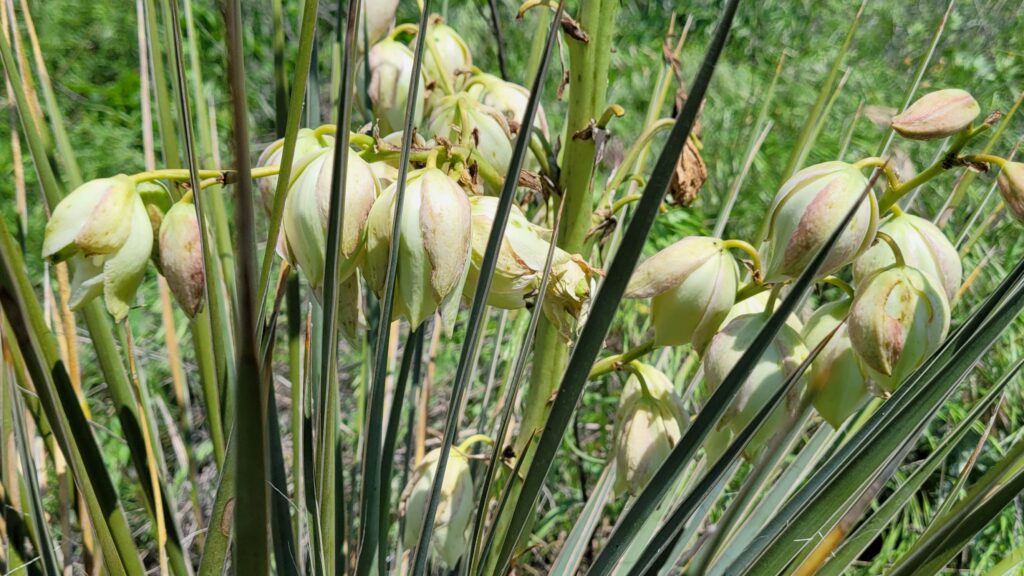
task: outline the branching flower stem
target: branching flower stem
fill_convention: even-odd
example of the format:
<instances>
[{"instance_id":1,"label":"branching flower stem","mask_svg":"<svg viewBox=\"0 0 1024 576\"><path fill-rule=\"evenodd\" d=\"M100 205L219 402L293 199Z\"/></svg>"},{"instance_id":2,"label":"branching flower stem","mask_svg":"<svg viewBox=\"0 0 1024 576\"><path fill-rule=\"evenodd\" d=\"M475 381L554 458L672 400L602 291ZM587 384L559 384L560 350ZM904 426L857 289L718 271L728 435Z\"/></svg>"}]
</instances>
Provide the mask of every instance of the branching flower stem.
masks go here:
<instances>
[{"instance_id":1,"label":"branching flower stem","mask_svg":"<svg viewBox=\"0 0 1024 576\"><path fill-rule=\"evenodd\" d=\"M657 346L652 338L624 352L607 357L595 363L590 371L589 378L594 379L618 370L626 368L631 362L653 351Z\"/></svg>"}]
</instances>

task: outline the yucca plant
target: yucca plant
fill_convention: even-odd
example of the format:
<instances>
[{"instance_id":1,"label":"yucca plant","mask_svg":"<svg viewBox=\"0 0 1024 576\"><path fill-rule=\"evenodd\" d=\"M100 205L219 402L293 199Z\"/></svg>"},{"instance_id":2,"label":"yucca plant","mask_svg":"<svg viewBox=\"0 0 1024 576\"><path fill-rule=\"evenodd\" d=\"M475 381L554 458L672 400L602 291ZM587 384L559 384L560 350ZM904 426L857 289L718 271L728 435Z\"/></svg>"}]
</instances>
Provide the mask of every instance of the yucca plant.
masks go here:
<instances>
[{"instance_id":1,"label":"yucca plant","mask_svg":"<svg viewBox=\"0 0 1024 576\"><path fill-rule=\"evenodd\" d=\"M0 217L1 566L5 574L474 574L936 574L947 568L1013 574L1024 560L1013 506L1024 487L1018 380L1024 285L1024 164L1013 160L1020 141L1020 53L1012 46L956 46L952 56L986 58L985 65L945 64L948 37L967 38L969 22L1010 43L1024 22L1021 10L993 1L978 15L950 4L931 10L835 6L824 30L806 31L804 7L719 1L683 6L685 25L665 3L630 4L612 0L489 2L486 6L390 0L220 2L137 0L134 11L103 11L104 26L127 25L138 40L131 67L139 89L128 160L96 153L54 71L61 19L90 18L72 2L4 1L0 44L9 110L12 207ZM780 27L823 81L791 79ZM849 92L881 81L885 108ZM899 46L877 47L880 22L898 29ZM771 60L742 62L777 41Z\"/></svg>"}]
</instances>

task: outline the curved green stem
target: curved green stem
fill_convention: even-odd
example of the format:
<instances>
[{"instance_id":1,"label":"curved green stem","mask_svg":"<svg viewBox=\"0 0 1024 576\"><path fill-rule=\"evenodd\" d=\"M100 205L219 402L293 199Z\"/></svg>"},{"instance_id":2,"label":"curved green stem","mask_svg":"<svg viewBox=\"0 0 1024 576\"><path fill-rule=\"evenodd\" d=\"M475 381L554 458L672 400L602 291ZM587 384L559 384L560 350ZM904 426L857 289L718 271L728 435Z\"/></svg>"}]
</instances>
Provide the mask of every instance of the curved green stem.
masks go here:
<instances>
[{"instance_id":1,"label":"curved green stem","mask_svg":"<svg viewBox=\"0 0 1024 576\"><path fill-rule=\"evenodd\" d=\"M900 248L894 239L889 235L883 232L880 231L876 232L876 237L886 243L890 248L893 253L895 260L895 265L901 267L906 265L904 257Z\"/></svg>"},{"instance_id":2,"label":"curved green stem","mask_svg":"<svg viewBox=\"0 0 1024 576\"><path fill-rule=\"evenodd\" d=\"M611 214L613 215L619 212L623 208L629 204L641 200L642 195L638 193L625 196L615 201L611 209Z\"/></svg>"},{"instance_id":3,"label":"curved green stem","mask_svg":"<svg viewBox=\"0 0 1024 576\"><path fill-rule=\"evenodd\" d=\"M593 379L624 368L628 366L631 362L653 351L656 347L654 340L650 339L642 343L635 347L618 354L607 357L595 363L590 371L589 378Z\"/></svg>"},{"instance_id":4,"label":"curved green stem","mask_svg":"<svg viewBox=\"0 0 1024 576\"><path fill-rule=\"evenodd\" d=\"M880 214L883 214L899 201L902 197L914 189L947 170L951 169L962 163L963 159L959 157L959 152L973 139L991 127L987 124L983 124L977 127L965 129L953 140L946 152L939 157L936 162L914 177L894 187L890 187L878 202Z\"/></svg>"},{"instance_id":5,"label":"curved green stem","mask_svg":"<svg viewBox=\"0 0 1024 576\"><path fill-rule=\"evenodd\" d=\"M987 154L975 154L963 156L963 159L968 162L973 162L994 164L1001 169L1005 167L1005 165L1008 161L1004 158L998 156Z\"/></svg>"},{"instance_id":6,"label":"curved green stem","mask_svg":"<svg viewBox=\"0 0 1024 576\"><path fill-rule=\"evenodd\" d=\"M822 279L821 282L835 286L844 291L848 297L853 298L855 294L854 288L850 284L838 277L833 275L829 275Z\"/></svg>"},{"instance_id":7,"label":"curved green stem","mask_svg":"<svg viewBox=\"0 0 1024 576\"><path fill-rule=\"evenodd\" d=\"M762 277L762 265L759 253L752 245L745 241L737 239L731 239L721 242L724 249L738 249L746 253L751 258L753 266L753 278L755 282L760 282Z\"/></svg>"},{"instance_id":8,"label":"curved green stem","mask_svg":"<svg viewBox=\"0 0 1024 576\"><path fill-rule=\"evenodd\" d=\"M865 158L853 163L853 166L858 169L862 169L865 167L877 167L882 169L886 177L889 189L898 187L901 183L893 168L890 163L881 157L874 156Z\"/></svg>"},{"instance_id":9,"label":"curved green stem","mask_svg":"<svg viewBox=\"0 0 1024 576\"><path fill-rule=\"evenodd\" d=\"M760 283L753 281L740 288L737 292L735 300L736 303L740 302L765 291L769 290L773 286L769 284Z\"/></svg>"},{"instance_id":10,"label":"curved green stem","mask_svg":"<svg viewBox=\"0 0 1024 576\"><path fill-rule=\"evenodd\" d=\"M135 184L146 182L161 180L180 181L184 182L190 179L189 169L162 169L137 173L130 177ZM229 175L235 174L234 170L201 169L197 171L198 177L204 179L217 179L221 181L228 180ZM252 178L258 178L276 176L280 170L280 166L274 165L251 169Z\"/></svg>"},{"instance_id":11,"label":"curved green stem","mask_svg":"<svg viewBox=\"0 0 1024 576\"><path fill-rule=\"evenodd\" d=\"M406 23L395 26L387 36L388 40L393 40L400 34L404 33L408 33L414 35L418 33L418 26L414 24L410 23Z\"/></svg>"},{"instance_id":12,"label":"curved green stem","mask_svg":"<svg viewBox=\"0 0 1024 576\"><path fill-rule=\"evenodd\" d=\"M469 450L474 444L483 443L489 446L493 446L494 442L492 438L484 434L473 434L457 446L457 450L465 454L469 454Z\"/></svg>"}]
</instances>

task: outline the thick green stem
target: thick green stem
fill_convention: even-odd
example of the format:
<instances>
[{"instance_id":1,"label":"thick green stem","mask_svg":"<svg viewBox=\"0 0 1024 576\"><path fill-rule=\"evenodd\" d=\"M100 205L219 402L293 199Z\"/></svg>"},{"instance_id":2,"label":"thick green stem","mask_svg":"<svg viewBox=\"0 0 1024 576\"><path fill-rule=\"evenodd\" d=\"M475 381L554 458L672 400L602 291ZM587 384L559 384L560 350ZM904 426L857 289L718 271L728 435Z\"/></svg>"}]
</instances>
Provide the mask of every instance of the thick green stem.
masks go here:
<instances>
[{"instance_id":1,"label":"thick green stem","mask_svg":"<svg viewBox=\"0 0 1024 576\"><path fill-rule=\"evenodd\" d=\"M592 188L596 151L593 137L576 137L577 133L591 126L606 109L606 97L613 31L619 4L619 0L583 0L576 20L590 39L586 43L572 37L566 37L570 60L570 93L564 140L565 144L560 186L563 191L563 212L557 243L559 247L571 253L581 252L585 245L586 235L592 223L591 215L594 207ZM514 452L521 456L546 421L550 410L550 401L565 368L570 348L555 326L542 316L539 323L534 348L534 359L529 386L524 397L522 421ZM495 527L495 541L502 542L514 505L505 507L506 512ZM509 503L518 498L521 483L514 478ZM521 466L521 474L525 475L530 465L530 458L526 455ZM490 561L494 561L498 555L491 555Z\"/></svg>"}]
</instances>

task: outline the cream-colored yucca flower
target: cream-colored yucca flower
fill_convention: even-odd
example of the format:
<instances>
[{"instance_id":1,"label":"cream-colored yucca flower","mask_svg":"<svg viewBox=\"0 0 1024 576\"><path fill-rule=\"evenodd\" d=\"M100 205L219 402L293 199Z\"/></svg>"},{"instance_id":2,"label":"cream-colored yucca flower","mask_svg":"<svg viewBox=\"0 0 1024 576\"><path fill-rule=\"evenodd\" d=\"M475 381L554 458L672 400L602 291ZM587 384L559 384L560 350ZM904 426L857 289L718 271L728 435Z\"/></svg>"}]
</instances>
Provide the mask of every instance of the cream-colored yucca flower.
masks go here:
<instances>
[{"instance_id":1,"label":"cream-colored yucca flower","mask_svg":"<svg viewBox=\"0 0 1024 576\"><path fill-rule=\"evenodd\" d=\"M471 247L471 210L466 194L454 180L437 168L429 167L410 173L407 180L400 223L401 230L394 306L396 317L406 317L415 328L441 307L446 326L451 326L465 282ZM367 225L367 254L364 270L368 284L378 296L382 296L388 268L388 254L392 241L392 228L398 184L393 184L382 193L370 212Z\"/></svg>"},{"instance_id":2,"label":"cream-colored yucca flower","mask_svg":"<svg viewBox=\"0 0 1024 576\"><path fill-rule=\"evenodd\" d=\"M314 153L293 175L285 203L282 224L289 257L303 273L315 293L319 294L324 282L326 245L334 162L334 144ZM348 150L346 181L344 190L345 204L343 214L340 262L336 282L342 282L352 274L361 261L366 243L366 231L368 216L380 191L376 177L367 162L354 151Z\"/></svg>"},{"instance_id":3,"label":"cream-colored yucca flower","mask_svg":"<svg viewBox=\"0 0 1024 576\"><path fill-rule=\"evenodd\" d=\"M905 265L894 265L878 272L858 283L848 322L850 337L854 349L870 372L872 380L884 390L892 392L938 348L948 332L950 321L950 309L945 293L936 280L920 271Z\"/></svg>"},{"instance_id":4,"label":"cream-colored yucca flower","mask_svg":"<svg viewBox=\"0 0 1024 576\"><path fill-rule=\"evenodd\" d=\"M430 552L447 568L454 568L467 549L468 541L468 531L476 504L472 478L467 455L458 447L452 447L449 453L430 540ZM435 449L427 454L414 471L403 497L404 521L403 541L406 548L413 548L420 539L440 455L440 449Z\"/></svg>"},{"instance_id":5,"label":"cream-colored yucca flower","mask_svg":"<svg viewBox=\"0 0 1024 576\"><path fill-rule=\"evenodd\" d=\"M154 233L150 217L133 180L124 174L112 177L92 180L75 189L56 206L44 231L43 256L57 260L70 259L74 270L70 305L73 311L102 294L107 309L117 322L123 320L127 314L144 277L146 268L153 251Z\"/></svg>"},{"instance_id":6,"label":"cream-colored yucca flower","mask_svg":"<svg viewBox=\"0 0 1024 576\"><path fill-rule=\"evenodd\" d=\"M127 176L122 174L112 177L92 180L81 185L70 193L58 203L45 227L42 251L42 257L62 260L80 252L86 256L114 254L125 244L131 232L135 202L138 198L135 183Z\"/></svg>"},{"instance_id":7,"label":"cream-colored yucca flower","mask_svg":"<svg viewBox=\"0 0 1024 576\"><path fill-rule=\"evenodd\" d=\"M380 124L381 131L386 134L401 129L405 124L405 114L412 81L413 53L404 45L390 38L386 38L371 47L368 57L369 61L370 77L368 92L374 114ZM419 84L417 101L414 111L413 126L418 126L422 120L427 93L427 81L422 70Z\"/></svg>"},{"instance_id":8,"label":"cream-colored yucca flower","mask_svg":"<svg viewBox=\"0 0 1024 576\"><path fill-rule=\"evenodd\" d=\"M525 114L529 99L530 91L522 86L487 73L481 73L474 76L465 91L482 103L501 112L510 123L522 124ZM548 125L543 108L539 106L535 118L534 127L546 137L548 136Z\"/></svg>"},{"instance_id":9,"label":"cream-colored yucca flower","mask_svg":"<svg viewBox=\"0 0 1024 576\"><path fill-rule=\"evenodd\" d=\"M856 167L845 162L831 161L805 168L791 177L777 193L769 211L769 227L763 257L766 264L765 281L773 283L793 279L801 274L867 187L868 181ZM829 253L817 275L824 276L852 261L868 247L874 238L878 217L878 208L873 192L868 192L868 197L859 206L853 218Z\"/></svg>"},{"instance_id":10,"label":"cream-colored yucca flower","mask_svg":"<svg viewBox=\"0 0 1024 576\"><path fill-rule=\"evenodd\" d=\"M550 232L530 222L517 206L513 205L499 252L488 296L488 305L509 310L526 308L537 298L550 245ZM555 247L551 272L543 305L544 313L563 335L571 335L573 323L583 316L589 302L593 279L596 273L583 258ZM464 292L469 299L474 295L499 199L491 196L474 196L469 199L472 216L472 246L469 270Z\"/></svg>"},{"instance_id":11,"label":"cream-colored yucca flower","mask_svg":"<svg viewBox=\"0 0 1024 576\"><path fill-rule=\"evenodd\" d=\"M717 439L722 449L728 439L740 433L757 413L797 370L808 355L808 351L799 333L784 323L775 338L761 356L750 372L718 426L718 431L724 431L724 439ZM751 347L755 338L770 316L767 312L739 316L730 321L712 339L703 357L704 377L709 392L718 388L746 350ZM795 409L802 386L798 383L779 407L769 416L761 430L750 440L744 452L748 459L755 457L759 450L775 433L784 421L785 415ZM709 450L709 461L714 461L717 457L706 443Z\"/></svg>"},{"instance_id":12,"label":"cream-colored yucca flower","mask_svg":"<svg viewBox=\"0 0 1024 576\"><path fill-rule=\"evenodd\" d=\"M188 193L183 199L174 204L166 214L161 222L158 238L161 270L175 299L190 319L202 308L205 292L205 277L201 233L192 195Z\"/></svg>"},{"instance_id":13,"label":"cream-colored yucca flower","mask_svg":"<svg viewBox=\"0 0 1024 576\"><path fill-rule=\"evenodd\" d=\"M319 135L309 128L300 128L297 135L291 173L293 181L297 171L308 162L314 155L333 144L334 138L330 135ZM268 214L272 214L278 179L277 174L258 179L258 186L264 208ZM277 166L280 164L284 149L284 138L273 142L264 149L256 163L257 167Z\"/></svg>"},{"instance_id":14,"label":"cream-colored yucca flower","mask_svg":"<svg viewBox=\"0 0 1024 576\"><path fill-rule=\"evenodd\" d=\"M635 270L626 291L626 298L652 298L651 321L655 331L655 344L662 346L674 346L692 343L699 354L703 351L720 326L734 304L739 279L738 264L719 238L692 236L684 238L653 255L638 266Z\"/></svg>"},{"instance_id":15,"label":"cream-colored yucca flower","mask_svg":"<svg viewBox=\"0 0 1024 576\"><path fill-rule=\"evenodd\" d=\"M808 374L808 385L814 394L812 400L817 411L832 427L838 429L849 416L856 412L870 395L867 374L859 358L853 350L845 320L849 312L852 300L845 298L820 306L808 319L803 334L804 343L809 350L813 350L830 334L835 332L813 361Z\"/></svg>"},{"instance_id":16,"label":"cream-colored yucca flower","mask_svg":"<svg viewBox=\"0 0 1024 576\"><path fill-rule=\"evenodd\" d=\"M640 493L680 439L687 424L687 417L681 400L667 377L654 367L634 361L631 366L632 372L622 392L616 418L615 438L616 492L635 494Z\"/></svg>"},{"instance_id":17,"label":"cream-colored yucca flower","mask_svg":"<svg viewBox=\"0 0 1024 576\"><path fill-rule=\"evenodd\" d=\"M510 130L505 116L500 112L475 100L465 92L442 98L431 116L426 133L434 137L442 137L453 143L469 148L502 177L506 176L510 164L513 150ZM500 189L485 184L484 191L493 194L500 194Z\"/></svg>"},{"instance_id":18,"label":"cream-colored yucca flower","mask_svg":"<svg viewBox=\"0 0 1024 576\"><path fill-rule=\"evenodd\" d=\"M472 69L472 55L466 42L454 29L444 23L440 16L433 14L428 24L429 37L424 49L423 69L430 80L441 85L455 87L457 74Z\"/></svg>"},{"instance_id":19,"label":"cream-colored yucca flower","mask_svg":"<svg viewBox=\"0 0 1024 576\"><path fill-rule=\"evenodd\" d=\"M907 213L899 213L888 217L879 227L879 231L888 235L897 243L905 260L906 264L930 276L943 288L948 299L952 300L960 287L962 278L962 264L957 250L938 227L929 220ZM878 242L853 261L853 277L855 285L874 273L895 263L895 258L891 249L885 242Z\"/></svg>"},{"instance_id":20,"label":"cream-colored yucca flower","mask_svg":"<svg viewBox=\"0 0 1024 576\"><path fill-rule=\"evenodd\" d=\"M1024 222L1024 163L1016 162L1005 162L997 179L998 186L1005 205L1012 216L1019 222Z\"/></svg>"}]
</instances>

